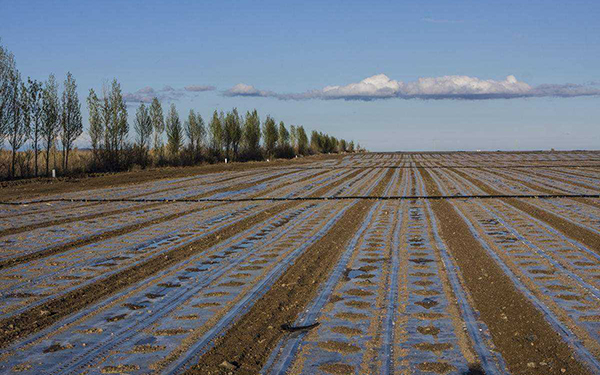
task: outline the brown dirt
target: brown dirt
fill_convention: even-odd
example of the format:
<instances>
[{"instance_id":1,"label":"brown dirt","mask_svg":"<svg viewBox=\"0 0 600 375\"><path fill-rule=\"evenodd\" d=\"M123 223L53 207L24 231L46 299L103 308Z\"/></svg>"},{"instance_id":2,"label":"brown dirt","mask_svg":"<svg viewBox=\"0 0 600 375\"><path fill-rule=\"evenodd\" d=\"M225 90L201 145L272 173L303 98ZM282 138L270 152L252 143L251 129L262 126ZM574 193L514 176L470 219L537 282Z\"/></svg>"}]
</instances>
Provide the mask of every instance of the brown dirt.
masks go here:
<instances>
[{"instance_id":1,"label":"brown dirt","mask_svg":"<svg viewBox=\"0 0 600 375\"><path fill-rule=\"evenodd\" d=\"M152 220L143 223L126 226L118 229L91 236L84 239L80 239L48 249L0 261L0 269L10 267L37 259L48 257L60 253L79 247L129 233L157 224L175 219L184 215L205 209L207 207L200 207L194 209L168 215ZM212 205L211 208L220 206L221 204ZM145 206L146 207L152 207L157 204Z\"/></svg>"},{"instance_id":2,"label":"brown dirt","mask_svg":"<svg viewBox=\"0 0 600 375\"><path fill-rule=\"evenodd\" d=\"M253 162L218 164L183 167L169 167L155 168L126 172L99 174L94 174L83 177L61 178L54 179L42 178L3 182L0 188L0 201L6 202L23 200L41 196L109 187L137 184L150 181L185 177L202 174L216 173L226 171L239 171L269 167L288 167L301 166L315 161L341 158L345 155L316 155L307 157L289 160L277 159L271 162Z\"/></svg>"},{"instance_id":3,"label":"brown dirt","mask_svg":"<svg viewBox=\"0 0 600 375\"><path fill-rule=\"evenodd\" d=\"M456 370L455 367L443 362L428 362L430 363L425 363L418 365L419 370L429 372L440 374L445 374L450 372Z\"/></svg>"},{"instance_id":4,"label":"brown dirt","mask_svg":"<svg viewBox=\"0 0 600 375\"><path fill-rule=\"evenodd\" d=\"M558 181L575 186L587 189L593 189L588 186L569 179L561 178L554 176L547 176L542 173L528 172L536 176L550 178L554 180Z\"/></svg>"},{"instance_id":5,"label":"brown dirt","mask_svg":"<svg viewBox=\"0 0 600 375\"><path fill-rule=\"evenodd\" d=\"M320 347L328 351L335 352L343 353L344 354L357 352L361 350L360 347L350 344L344 342L336 341L327 341L319 343L319 347Z\"/></svg>"},{"instance_id":6,"label":"brown dirt","mask_svg":"<svg viewBox=\"0 0 600 375\"><path fill-rule=\"evenodd\" d=\"M189 245L174 249L158 257L154 257L109 276L103 279L70 292L62 296L35 307L13 317L0 320L0 348L5 347L15 340L29 335L49 326L68 315L111 295L160 271L178 263L226 239L251 228L264 221L269 220L275 215L302 203L300 200L277 205L254 216L244 219L233 226L226 227L199 240ZM345 177L321 188L316 191L312 196L320 196L357 174L362 170L357 170Z\"/></svg>"},{"instance_id":7,"label":"brown dirt","mask_svg":"<svg viewBox=\"0 0 600 375\"><path fill-rule=\"evenodd\" d=\"M16 339L26 336L50 325L64 317L112 294L134 283L141 281L150 276L181 261L234 235L250 228L263 221L268 220L274 215L294 206L296 202L278 205L253 217L245 219L233 226L227 227L208 236L190 245L172 250L158 257L154 257L108 277L68 293L67 294L26 311L14 317L0 320L0 347L4 347ZM44 314L44 310L50 312Z\"/></svg>"},{"instance_id":8,"label":"brown dirt","mask_svg":"<svg viewBox=\"0 0 600 375\"><path fill-rule=\"evenodd\" d=\"M540 373L539 369L533 368L527 364L544 362L548 364L544 369L544 374L591 374L576 358L572 350L552 328L543 316L525 296L517 290L513 283L475 238L471 234L466 224L449 201L443 200L435 200L431 204L439 224L443 238L459 268L466 287L474 300L475 310L479 312L481 320L488 326L494 343L506 362L511 373L532 375ZM426 183L427 191L431 194L439 194L437 187L426 169L420 169ZM537 337L533 343L527 337Z\"/></svg>"},{"instance_id":9,"label":"brown dirt","mask_svg":"<svg viewBox=\"0 0 600 375\"><path fill-rule=\"evenodd\" d=\"M331 331L337 333L353 336L356 335L360 335L364 333L360 329L343 326L337 326L332 328L331 327Z\"/></svg>"},{"instance_id":10,"label":"brown dirt","mask_svg":"<svg viewBox=\"0 0 600 375\"><path fill-rule=\"evenodd\" d=\"M127 226L67 243L42 251L24 255L0 261L0 269L10 267L37 259L48 257L52 255L68 251L74 248L82 246L140 230L147 227L172 220L187 215L207 209L204 205L188 210L175 213L145 222ZM0 237L4 235L16 233L26 232L32 230L57 224L62 224L70 222L84 220L81 216L72 220L67 219L55 222L43 223L26 227L11 229L0 233ZM218 193L244 189L255 185L282 176L269 177L252 183L238 185L217 190L204 194L192 198L199 198ZM257 197L263 196L289 182L284 182L265 191L256 194ZM91 215L88 219L107 216L111 214L117 214L118 212L106 212L95 215ZM151 208L157 206L168 204L162 203L149 203L143 208ZM314 175L297 180L296 182L304 181L317 176L326 172L324 171ZM125 212L138 210L142 207L136 207L120 210L119 212ZM228 202L212 204L209 208L214 208L228 204ZM352 174L353 177L358 172Z\"/></svg>"},{"instance_id":11,"label":"brown dirt","mask_svg":"<svg viewBox=\"0 0 600 375\"><path fill-rule=\"evenodd\" d=\"M115 366L106 366L102 369L102 373L113 374L120 374L132 372L139 370L139 366L137 365L119 365Z\"/></svg>"},{"instance_id":12,"label":"brown dirt","mask_svg":"<svg viewBox=\"0 0 600 375\"><path fill-rule=\"evenodd\" d=\"M325 372L328 373L338 375L344 375L354 373L355 371L354 367L351 366L346 364L338 363L328 363L330 364L325 364L320 366L319 368Z\"/></svg>"},{"instance_id":13,"label":"brown dirt","mask_svg":"<svg viewBox=\"0 0 600 375\"><path fill-rule=\"evenodd\" d=\"M600 235L568 221L547 211L540 209L528 203L524 200L515 198L501 198L501 200L526 213L550 225L555 228L566 236L582 243L592 250L600 254ZM456 170L454 171L471 182L484 191L489 194L502 194L492 187L460 171Z\"/></svg>"},{"instance_id":14,"label":"brown dirt","mask_svg":"<svg viewBox=\"0 0 600 375\"><path fill-rule=\"evenodd\" d=\"M85 220L97 219L97 218L139 210L142 206L137 207L133 207L102 212L98 213L68 218L64 218L57 220L52 220L22 227L15 227L0 231L0 237L20 233L26 232L41 228ZM250 183L239 184L234 186L230 186L194 196L188 198L190 199L198 199L213 195L218 193L244 189L262 183L296 172L294 169L290 171L276 176L272 176ZM170 203L168 202L158 202L156 203L143 203L143 209L147 209ZM169 188L130 197L133 198L139 198L149 194L153 194L163 191L169 190ZM299 181L315 177L327 171L323 171L307 178L304 178ZM88 206L94 206L104 204L100 202L88 204ZM225 178L223 181L229 180Z\"/></svg>"},{"instance_id":15,"label":"brown dirt","mask_svg":"<svg viewBox=\"0 0 600 375\"><path fill-rule=\"evenodd\" d=\"M335 317L342 320L357 321L367 319L369 318L369 316L365 314L360 313L346 312L341 312L343 313L339 313L335 314Z\"/></svg>"},{"instance_id":16,"label":"brown dirt","mask_svg":"<svg viewBox=\"0 0 600 375\"><path fill-rule=\"evenodd\" d=\"M294 321L298 315L314 297L319 286L326 279L370 208L374 202L365 200L356 202L334 225L325 236L311 246L293 263L268 292L253 305L248 312L229 328L225 335L215 340L215 345L201 357L198 364L188 371L189 374L219 374L224 370L218 366L224 361L239 363L236 374L255 374L259 372L275 346L285 333L280 327ZM381 194L394 172L390 169L373 194Z\"/></svg>"},{"instance_id":17,"label":"brown dirt","mask_svg":"<svg viewBox=\"0 0 600 375\"><path fill-rule=\"evenodd\" d=\"M530 183L530 182L514 178L511 176L502 175L503 178L523 184L525 186L543 193L552 195L557 194L561 194L566 193L563 191L551 190L539 185ZM570 198L578 202L596 207L600 207L600 200L593 198ZM586 186L575 183L577 182L562 179L554 177L550 177L556 180L587 188ZM464 170L459 172L462 172L461 176L465 176ZM547 177L542 174L538 174L536 175ZM494 171L490 170L489 173L495 173ZM458 173L455 169L454 171Z\"/></svg>"}]
</instances>

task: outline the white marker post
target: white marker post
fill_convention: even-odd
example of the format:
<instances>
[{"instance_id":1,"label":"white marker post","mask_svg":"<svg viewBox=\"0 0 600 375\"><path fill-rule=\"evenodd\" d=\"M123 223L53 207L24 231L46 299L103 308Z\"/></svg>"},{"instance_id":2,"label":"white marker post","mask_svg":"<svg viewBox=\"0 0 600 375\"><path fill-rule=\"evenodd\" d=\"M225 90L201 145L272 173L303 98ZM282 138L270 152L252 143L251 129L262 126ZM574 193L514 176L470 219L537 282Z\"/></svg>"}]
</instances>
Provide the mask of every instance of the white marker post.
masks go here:
<instances>
[{"instance_id":1,"label":"white marker post","mask_svg":"<svg viewBox=\"0 0 600 375\"><path fill-rule=\"evenodd\" d=\"M52 169L52 178L56 178L56 170L54 169Z\"/></svg>"}]
</instances>

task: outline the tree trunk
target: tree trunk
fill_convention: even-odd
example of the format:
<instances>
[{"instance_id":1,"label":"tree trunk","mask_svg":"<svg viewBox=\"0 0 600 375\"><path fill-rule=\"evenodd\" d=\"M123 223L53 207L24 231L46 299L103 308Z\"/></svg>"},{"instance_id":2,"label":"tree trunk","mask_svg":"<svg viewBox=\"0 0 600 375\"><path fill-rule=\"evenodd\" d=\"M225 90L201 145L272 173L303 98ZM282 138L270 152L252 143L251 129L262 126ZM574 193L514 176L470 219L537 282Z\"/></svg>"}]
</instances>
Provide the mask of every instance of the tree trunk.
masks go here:
<instances>
[{"instance_id":1,"label":"tree trunk","mask_svg":"<svg viewBox=\"0 0 600 375\"><path fill-rule=\"evenodd\" d=\"M47 142L46 147L46 173L47 177L50 177L49 170L49 162L50 154L49 156L50 148L50 142Z\"/></svg>"},{"instance_id":2,"label":"tree trunk","mask_svg":"<svg viewBox=\"0 0 600 375\"><path fill-rule=\"evenodd\" d=\"M54 146L52 151L53 153L53 169L56 169L57 167L57 153L56 144L52 145Z\"/></svg>"},{"instance_id":3,"label":"tree trunk","mask_svg":"<svg viewBox=\"0 0 600 375\"><path fill-rule=\"evenodd\" d=\"M38 147L36 143L34 146L34 164L35 162L34 169L35 177L38 177ZM36 134L36 138L37 140L37 136Z\"/></svg>"},{"instance_id":4,"label":"tree trunk","mask_svg":"<svg viewBox=\"0 0 600 375\"><path fill-rule=\"evenodd\" d=\"M16 155L16 151L14 147L12 149L12 154L11 171L10 176L12 180L15 176L15 167Z\"/></svg>"},{"instance_id":5,"label":"tree trunk","mask_svg":"<svg viewBox=\"0 0 600 375\"><path fill-rule=\"evenodd\" d=\"M70 148L68 146L66 149L65 155L64 170L64 174L67 174L68 170L68 160Z\"/></svg>"}]
</instances>

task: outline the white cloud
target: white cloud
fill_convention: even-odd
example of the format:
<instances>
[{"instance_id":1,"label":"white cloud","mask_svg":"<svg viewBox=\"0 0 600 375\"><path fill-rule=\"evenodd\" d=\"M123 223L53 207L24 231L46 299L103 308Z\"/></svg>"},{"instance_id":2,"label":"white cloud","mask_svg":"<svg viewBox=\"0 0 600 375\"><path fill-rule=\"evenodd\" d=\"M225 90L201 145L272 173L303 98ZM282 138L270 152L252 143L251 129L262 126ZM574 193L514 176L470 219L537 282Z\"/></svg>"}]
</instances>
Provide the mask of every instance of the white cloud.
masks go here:
<instances>
[{"instance_id":1,"label":"white cloud","mask_svg":"<svg viewBox=\"0 0 600 375\"><path fill-rule=\"evenodd\" d=\"M188 86L185 86L184 89L186 91L193 92L197 92L212 91L216 89L215 86L207 85L192 85Z\"/></svg>"},{"instance_id":2,"label":"white cloud","mask_svg":"<svg viewBox=\"0 0 600 375\"><path fill-rule=\"evenodd\" d=\"M600 91L599 84L594 82L586 85L572 84L569 83L565 84L544 84L537 86L534 90L535 96L542 97L547 96L568 98L566 97L593 96L600 96Z\"/></svg>"},{"instance_id":3,"label":"white cloud","mask_svg":"<svg viewBox=\"0 0 600 375\"><path fill-rule=\"evenodd\" d=\"M519 80L511 74L502 80L484 79L468 76L423 77L415 81L405 82L391 79L386 74L379 74L366 78L359 82L342 85L331 85L318 89L297 93L279 93L259 89L251 85L240 83L223 92L223 96L236 97L271 97L283 100L301 100L312 99L335 100L359 100L366 101L395 98L406 99L441 100L445 99L466 100L481 100L538 97L558 97L562 98L588 96L600 96L600 83L592 82L584 85L576 84L544 84L533 86ZM125 101L132 103L150 103L155 96L164 101L174 101L196 93L216 90L215 86L203 85L190 85L183 88L174 88L168 85L160 90L156 90L151 87L145 87L134 92L124 94Z\"/></svg>"},{"instance_id":4,"label":"white cloud","mask_svg":"<svg viewBox=\"0 0 600 375\"><path fill-rule=\"evenodd\" d=\"M380 74L365 79L357 83L353 83L343 86L326 86L321 90L314 93L318 95L319 94L326 98L350 98L354 97L358 98L365 97L378 98L393 97L401 90L403 83L398 81L392 80L384 74Z\"/></svg>"},{"instance_id":5,"label":"white cloud","mask_svg":"<svg viewBox=\"0 0 600 375\"><path fill-rule=\"evenodd\" d=\"M182 89L176 89L169 85L165 85L161 90L156 90L151 87L145 87L132 93L125 93L124 96L125 101L131 103L150 103L155 96L161 100L172 101L180 99L189 92L202 92L215 90L215 86L201 85L193 85L187 86Z\"/></svg>"},{"instance_id":6,"label":"white cloud","mask_svg":"<svg viewBox=\"0 0 600 375\"><path fill-rule=\"evenodd\" d=\"M410 82L404 82L391 79L384 74L378 74L356 83L327 86L321 89L308 91L301 93L283 94L260 90L251 85L239 84L223 93L228 96L247 96L272 97L285 100L321 99L332 100L337 99L366 101L392 98L440 100L444 99L473 100L506 99L532 97L561 97L594 96L600 95L600 88L593 84L585 85L570 84L554 85L547 84L534 87L510 75L503 80L484 80L476 77L462 76L426 77Z\"/></svg>"},{"instance_id":7,"label":"white cloud","mask_svg":"<svg viewBox=\"0 0 600 375\"><path fill-rule=\"evenodd\" d=\"M123 94L125 102L142 103L147 103L151 102L154 97L159 95L153 88L149 87L145 87L132 93L127 93Z\"/></svg>"},{"instance_id":8,"label":"white cloud","mask_svg":"<svg viewBox=\"0 0 600 375\"><path fill-rule=\"evenodd\" d=\"M230 97L238 96L261 97L265 97L276 96L276 93L266 91L258 90L253 86L241 83L239 83L223 93L226 96L232 96Z\"/></svg>"},{"instance_id":9,"label":"white cloud","mask_svg":"<svg viewBox=\"0 0 600 375\"><path fill-rule=\"evenodd\" d=\"M483 99L502 98L519 97L531 91L531 86L523 82L519 82L514 76L510 75L504 81L488 80L482 80L478 78L466 76L448 76L433 78L421 78L416 81L405 84L399 95L408 97L440 99L447 98L472 99Z\"/></svg>"}]
</instances>

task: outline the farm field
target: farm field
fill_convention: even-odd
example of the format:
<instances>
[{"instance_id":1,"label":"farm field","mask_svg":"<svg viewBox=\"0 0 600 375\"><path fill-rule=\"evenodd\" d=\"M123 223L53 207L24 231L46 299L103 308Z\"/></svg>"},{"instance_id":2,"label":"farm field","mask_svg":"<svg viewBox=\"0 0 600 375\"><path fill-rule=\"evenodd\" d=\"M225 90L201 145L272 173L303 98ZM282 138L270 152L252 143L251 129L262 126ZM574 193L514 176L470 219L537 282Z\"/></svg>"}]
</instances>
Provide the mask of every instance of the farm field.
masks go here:
<instances>
[{"instance_id":1,"label":"farm field","mask_svg":"<svg viewBox=\"0 0 600 375\"><path fill-rule=\"evenodd\" d=\"M39 374L180 374L286 374L600 374L600 152L575 151L527 153L376 153L345 155L296 164L268 165L113 186L20 198L0 205L0 373Z\"/></svg>"}]
</instances>

